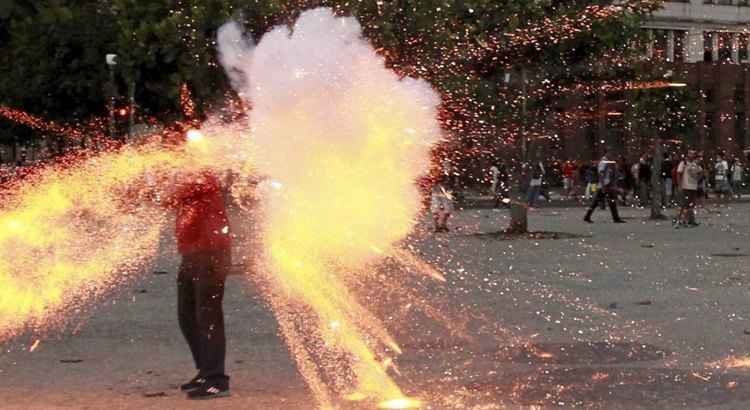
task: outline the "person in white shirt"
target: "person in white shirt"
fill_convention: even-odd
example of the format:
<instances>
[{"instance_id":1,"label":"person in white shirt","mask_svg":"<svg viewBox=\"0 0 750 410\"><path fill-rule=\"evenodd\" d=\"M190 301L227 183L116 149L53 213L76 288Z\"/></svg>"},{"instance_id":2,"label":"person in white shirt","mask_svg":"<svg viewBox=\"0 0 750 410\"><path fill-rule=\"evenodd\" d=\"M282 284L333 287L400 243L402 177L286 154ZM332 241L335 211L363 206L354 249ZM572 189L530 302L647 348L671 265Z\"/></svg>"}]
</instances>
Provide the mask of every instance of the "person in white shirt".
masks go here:
<instances>
[{"instance_id":1,"label":"person in white shirt","mask_svg":"<svg viewBox=\"0 0 750 410\"><path fill-rule=\"evenodd\" d=\"M697 161L697 156L695 151L689 150L686 159L680 162L677 172L680 189L683 195L681 208L677 217L673 222L676 228L683 226L697 226L698 224L695 219L694 207L698 197L699 182L703 174L703 169Z\"/></svg>"},{"instance_id":2,"label":"person in white shirt","mask_svg":"<svg viewBox=\"0 0 750 410\"><path fill-rule=\"evenodd\" d=\"M733 195L731 187L729 183L729 167L727 162L719 152L714 168L715 174L715 191L719 199L723 196L727 199L731 198Z\"/></svg>"},{"instance_id":3,"label":"person in white shirt","mask_svg":"<svg viewBox=\"0 0 750 410\"><path fill-rule=\"evenodd\" d=\"M436 233L445 232L449 232L447 222L454 210L453 193L450 187L450 177L446 175L441 175L433 184L431 195L431 211L434 221L434 230Z\"/></svg>"},{"instance_id":4,"label":"person in white shirt","mask_svg":"<svg viewBox=\"0 0 750 410\"><path fill-rule=\"evenodd\" d=\"M736 157L732 165L730 170L731 176L731 183L733 190L733 192L739 199L740 195L740 188L741 190L744 174L744 167L742 162L739 157Z\"/></svg>"},{"instance_id":5,"label":"person in white shirt","mask_svg":"<svg viewBox=\"0 0 750 410\"><path fill-rule=\"evenodd\" d=\"M499 182L499 177L500 171L498 166L496 165L492 165L490 169L491 185L491 192L494 196L497 191L497 186Z\"/></svg>"}]
</instances>

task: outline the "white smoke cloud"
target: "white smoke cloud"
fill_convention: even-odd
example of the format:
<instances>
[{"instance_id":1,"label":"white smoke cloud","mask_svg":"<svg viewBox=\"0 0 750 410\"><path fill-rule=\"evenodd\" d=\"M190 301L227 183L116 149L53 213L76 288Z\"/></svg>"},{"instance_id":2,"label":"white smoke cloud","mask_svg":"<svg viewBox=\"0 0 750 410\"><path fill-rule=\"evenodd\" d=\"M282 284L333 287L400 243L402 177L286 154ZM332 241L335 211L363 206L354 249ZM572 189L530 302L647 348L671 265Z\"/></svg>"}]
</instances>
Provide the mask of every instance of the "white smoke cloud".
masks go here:
<instances>
[{"instance_id":1,"label":"white smoke cloud","mask_svg":"<svg viewBox=\"0 0 750 410\"><path fill-rule=\"evenodd\" d=\"M429 170L431 147L442 135L436 116L440 98L426 81L401 77L385 67L385 61L363 37L361 27L354 18L336 17L330 9L321 8L303 12L293 27L279 26L265 34L255 46L245 40L237 22L223 26L218 39L221 59L240 95L249 102L250 143L240 149L249 151L254 170L274 181L264 198L263 236L267 270L286 299L281 305L286 306L289 298L310 308L317 314L319 329L311 333L326 339L317 345L358 359L351 367L356 375L355 391L380 399L402 399L401 391L384 373L377 354L370 351L374 338L396 350L380 322L356 301L347 286L349 275L367 274L367 263L381 258L412 230L422 205L416 179ZM308 365L302 341L290 329L284 333L303 371ZM321 404L327 401L314 372L303 372ZM281 321L294 315L278 314ZM331 330L330 323L337 323L335 332Z\"/></svg>"},{"instance_id":2,"label":"white smoke cloud","mask_svg":"<svg viewBox=\"0 0 750 410\"><path fill-rule=\"evenodd\" d=\"M258 166L266 175L289 174L291 164L300 169L308 155L305 151L314 149L322 144L354 152L371 138L370 119L394 120L405 128L387 130L398 133L401 140L419 144L414 149L398 152L403 158L391 158L406 161L414 171L414 177L426 170L430 145L440 137L439 125L435 119L439 98L429 84L421 80L409 78L400 79L395 73L385 68L384 60L363 37L361 28L356 19L336 17L329 8L319 8L302 13L293 28L278 26L263 36L256 46L244 36L238 22L229 22L220 29L218 39L221 61L239 91L252 105L251 119L253 140L258 150ZM299 170L304 175L311 170Z\"/></svg>"},{"instance_id":3,"label":"white smoke cloud","mask_svg":"<svg viewBox=\"0 0 750 410\"><path fill-rule=\"evenodd\" d=\"M241 25L234 20L223 25L218 31L217 36L217 40L220 45L219 52L219 61L225 69L230 79L233 88L239 91L246 88L248 82L245 76L246 72L244 68L249 67L251 63L251 57L254 46L252 38L244 35Z\"/></svg>"}]
</instances>

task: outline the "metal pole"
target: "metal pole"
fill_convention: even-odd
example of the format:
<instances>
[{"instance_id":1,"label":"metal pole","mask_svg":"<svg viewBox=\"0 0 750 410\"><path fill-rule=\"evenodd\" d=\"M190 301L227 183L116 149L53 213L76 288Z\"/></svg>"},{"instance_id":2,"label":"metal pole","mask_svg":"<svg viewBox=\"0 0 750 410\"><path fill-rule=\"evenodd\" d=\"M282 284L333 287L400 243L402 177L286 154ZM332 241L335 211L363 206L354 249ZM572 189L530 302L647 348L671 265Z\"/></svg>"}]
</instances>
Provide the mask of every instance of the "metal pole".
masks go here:
<instances>
[{"instance_id":1,"label":"metal pole","mask_svg":"<svg viewBox=\"0 0 750 410\"><path fill-rule=\"evenodd\" d=\"M527 83L526 72L525 68L521 68L521 75L522 97L522 111L521 126L522 162L525 164L528 160L528 151L526 133L527 102Z\"/></svg>"},{"instance_id":2,"label":"metal pole","mask_svg":"<svg viewBox=\"0 0 750 410\"><path fill-rule=\"evenodd\" d=\"M116 89L115 78L114 65L110 64L109 66L110 76L110 82L112 86L112 95L110 96L109 107L109 130L110 138L115 138L115 94L114 90Z\"/></svg>"},{"instance_id":3,"label":"metal pole","mask_svg":"<svg viewBox=\"0 0 750 410\"><path fill-rule=\"evenodd\" d=\"M134 119L135 97L135 86L136 88L135 80L131 80L129 86L129 109L128 111L129 115L128 138L129 142L133 137L133 130L135 118Z\"/></svg>"}]
</instances>

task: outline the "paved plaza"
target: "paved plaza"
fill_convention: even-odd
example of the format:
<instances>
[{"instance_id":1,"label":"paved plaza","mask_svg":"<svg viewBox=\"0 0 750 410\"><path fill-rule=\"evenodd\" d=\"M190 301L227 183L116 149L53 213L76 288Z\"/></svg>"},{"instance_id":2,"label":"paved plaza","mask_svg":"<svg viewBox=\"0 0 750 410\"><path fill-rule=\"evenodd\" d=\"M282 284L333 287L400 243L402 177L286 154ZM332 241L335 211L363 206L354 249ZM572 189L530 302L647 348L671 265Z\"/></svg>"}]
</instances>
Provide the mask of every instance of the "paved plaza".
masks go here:
<instances>
[{"instance_id":1,"label":"paved plaza","mask_svg":"<svg viewBox=\"0 0 750 410\"><path fill-rule=\"evenodd\" d=\"M621 211L628 224L612 224L608 212L596 211L592 225L582 223L584 209L545 207L530 212L530 229L541 233L520 239L497 234L508 222L507 210L475 209L460 211L451 222L451 233L433 235L427 217L403 245L445 274L448 283L440 284L393 265L385 276L436 309L425 314L410 314L407 321L388 320L406 303L395 295L374 307L405 350L398 362L401 375L393 376L409 395L424 399L429 409L544 409L567 408L636 409L749 409L750 401L750 343L750 204L714 205L699 212L700 227L674 230L669 222L645 221L648 211L630 208ZM227 286L228 373L232 376L232 397L208 402L188 402L176 387L193 375L189 353L176 323L175 278L178 260L171 237L165 237L160 255L139 278L70 323L65 331L48 333L31 353L28 348L36 338L25 334L4 344L0 355L1 409L315 409L313 400L278 334L276 322L252 281L241 275L231 277ZM342 402L340 409L368 408Z\"/></svg>"}]
</instances>

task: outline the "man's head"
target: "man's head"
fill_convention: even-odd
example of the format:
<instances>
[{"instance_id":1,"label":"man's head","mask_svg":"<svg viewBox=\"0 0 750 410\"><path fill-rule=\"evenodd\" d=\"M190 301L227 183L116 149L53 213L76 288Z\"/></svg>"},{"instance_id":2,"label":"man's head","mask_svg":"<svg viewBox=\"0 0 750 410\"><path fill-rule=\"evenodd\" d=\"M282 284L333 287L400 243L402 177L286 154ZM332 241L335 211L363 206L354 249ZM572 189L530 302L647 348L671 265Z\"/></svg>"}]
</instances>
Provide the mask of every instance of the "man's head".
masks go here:
<instances>
[{"instance_id":1,"label":"man's head","mask_svg":"<svg viewBox=\"0 0 750 410\"><path fill-rule=\"evenodd\" d=\"M694 150L688 150L687 155L687 159L688 159L692 161L696 159L697 157L697 152Z\"/></svg>"}]
</instances>

